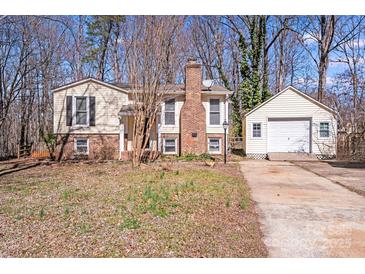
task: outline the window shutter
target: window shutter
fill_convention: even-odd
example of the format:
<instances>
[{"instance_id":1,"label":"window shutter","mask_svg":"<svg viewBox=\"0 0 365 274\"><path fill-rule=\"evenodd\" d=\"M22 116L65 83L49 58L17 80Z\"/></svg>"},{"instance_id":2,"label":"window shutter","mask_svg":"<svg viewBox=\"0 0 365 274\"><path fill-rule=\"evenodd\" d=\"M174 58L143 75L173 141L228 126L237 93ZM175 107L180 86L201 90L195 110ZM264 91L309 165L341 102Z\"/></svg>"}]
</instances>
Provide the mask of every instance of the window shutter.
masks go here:
<instances>
[{"instance_id":1,"label":"window shutter","mask_svg":"<svg viewBox=\"0 0 365 274\"><path fill-rule=\"evenodd\" d=\"M89 99L89 125L91 126L95 126L95 98L94 96L90 96Z\"/></svg>"},{"instance_id":2,"label":"window shutter","mask_svg":"<svg viewBox=\"0 0 365 274\"><path fill-rule=\"evenodd\" d=\"M66 126L72 126L72 96L67 96L66 99Z\"/></svg>"}]
</instances>

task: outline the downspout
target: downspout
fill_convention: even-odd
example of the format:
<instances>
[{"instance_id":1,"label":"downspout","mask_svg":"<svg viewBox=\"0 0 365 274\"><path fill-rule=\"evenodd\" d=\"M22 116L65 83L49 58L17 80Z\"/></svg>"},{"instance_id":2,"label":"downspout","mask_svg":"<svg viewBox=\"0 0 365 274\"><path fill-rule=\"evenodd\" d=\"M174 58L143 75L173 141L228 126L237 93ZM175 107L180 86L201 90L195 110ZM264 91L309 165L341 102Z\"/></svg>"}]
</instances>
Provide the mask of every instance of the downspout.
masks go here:
<instances>
[{"instance_id":1,"label":"downspout","mask_svg":"<svg viewBox=\"0 0 365 274\"><path fill-rule=\"evenodd\" d=\"M161 112L158 116L157 121L158 121L157 128L157 136L158 134L157 143L157 149L160 153L162 152L161 141Z\"/></svg>"},{"instance_id":2,"label":"downspout","mask_svg":"<svg viewBox=\"0 0 365 274\"><path fill-rule=\"evenodd\" d=\"M227 93L225 96L224 112L224 117L225 115L224 120L227 121L229 124L228 115L228 106L229 96ZM229 125L227 128L227 136L229 136ZM226 143L227 144L225 144L228 149L228 139L227 137Z\"/></svg>"}]
</instances>

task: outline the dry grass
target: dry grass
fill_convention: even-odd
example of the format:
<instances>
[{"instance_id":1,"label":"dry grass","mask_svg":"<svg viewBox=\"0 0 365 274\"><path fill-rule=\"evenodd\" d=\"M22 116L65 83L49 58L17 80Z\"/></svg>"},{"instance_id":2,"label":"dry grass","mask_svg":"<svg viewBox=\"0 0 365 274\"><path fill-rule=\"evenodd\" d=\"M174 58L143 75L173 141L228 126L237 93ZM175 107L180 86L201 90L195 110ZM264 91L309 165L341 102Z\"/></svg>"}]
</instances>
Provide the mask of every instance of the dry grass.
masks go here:
<instances>
[{"instance_id":1,"label":"dry grass","mask_svg":"<svg viewBox=\"0 0 365 274\"><path fill-rule=\"evenodd\" d=\"M139 170L133 170L125 163L110 162L98 164L56 164L48 166L40 166L6 175L0 177L0 257L262 257L267 255L253 205L250 200L248 190L235 164L231 164L225 167L218 165L213 169L197 163L174 164L168 171L149 166Z\"/></svg>"}]
</instances>

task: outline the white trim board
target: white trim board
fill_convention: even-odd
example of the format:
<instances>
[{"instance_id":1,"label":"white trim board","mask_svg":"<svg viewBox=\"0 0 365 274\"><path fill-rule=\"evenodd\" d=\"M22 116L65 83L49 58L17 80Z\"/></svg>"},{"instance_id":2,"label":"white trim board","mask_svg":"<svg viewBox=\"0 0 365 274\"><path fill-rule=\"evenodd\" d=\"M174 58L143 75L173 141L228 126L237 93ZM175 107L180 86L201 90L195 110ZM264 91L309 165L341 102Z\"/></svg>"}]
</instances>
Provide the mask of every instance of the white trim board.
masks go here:
<instances>
[{"instance_id":1,"label":"white trim board","mask_svg":"<svg viewBox=\"0 0 365 274\"><path fill-rule=\"evenodd\" d=\"M67 84L51 90L53 91L51 92L57 92L66 89L74 87L85 83L92 82L96 83L97 84L102 85L115 90L120 91L124 93L130 93L129 91L114 85L98 80L94 78L88 78L84 79Z\"/></svg>"}]
</instances>

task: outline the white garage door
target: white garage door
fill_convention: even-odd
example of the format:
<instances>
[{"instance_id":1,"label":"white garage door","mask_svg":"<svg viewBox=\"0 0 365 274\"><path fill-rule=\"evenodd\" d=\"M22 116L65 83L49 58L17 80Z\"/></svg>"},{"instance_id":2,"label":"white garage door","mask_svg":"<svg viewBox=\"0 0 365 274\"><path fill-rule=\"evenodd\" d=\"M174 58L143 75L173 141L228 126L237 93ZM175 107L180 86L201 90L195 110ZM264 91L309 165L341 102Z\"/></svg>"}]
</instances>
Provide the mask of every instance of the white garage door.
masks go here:
<instances>
[{"instance_id":1,"label":"white garage door","mask_svg":"<svg viewBox=\"0 0 365 274\"><path fill-rule=\"evenodd\" d=\"M269 120L268 125L268 152L310 152L310 120Z\"/></svg>"}]
</instances>

